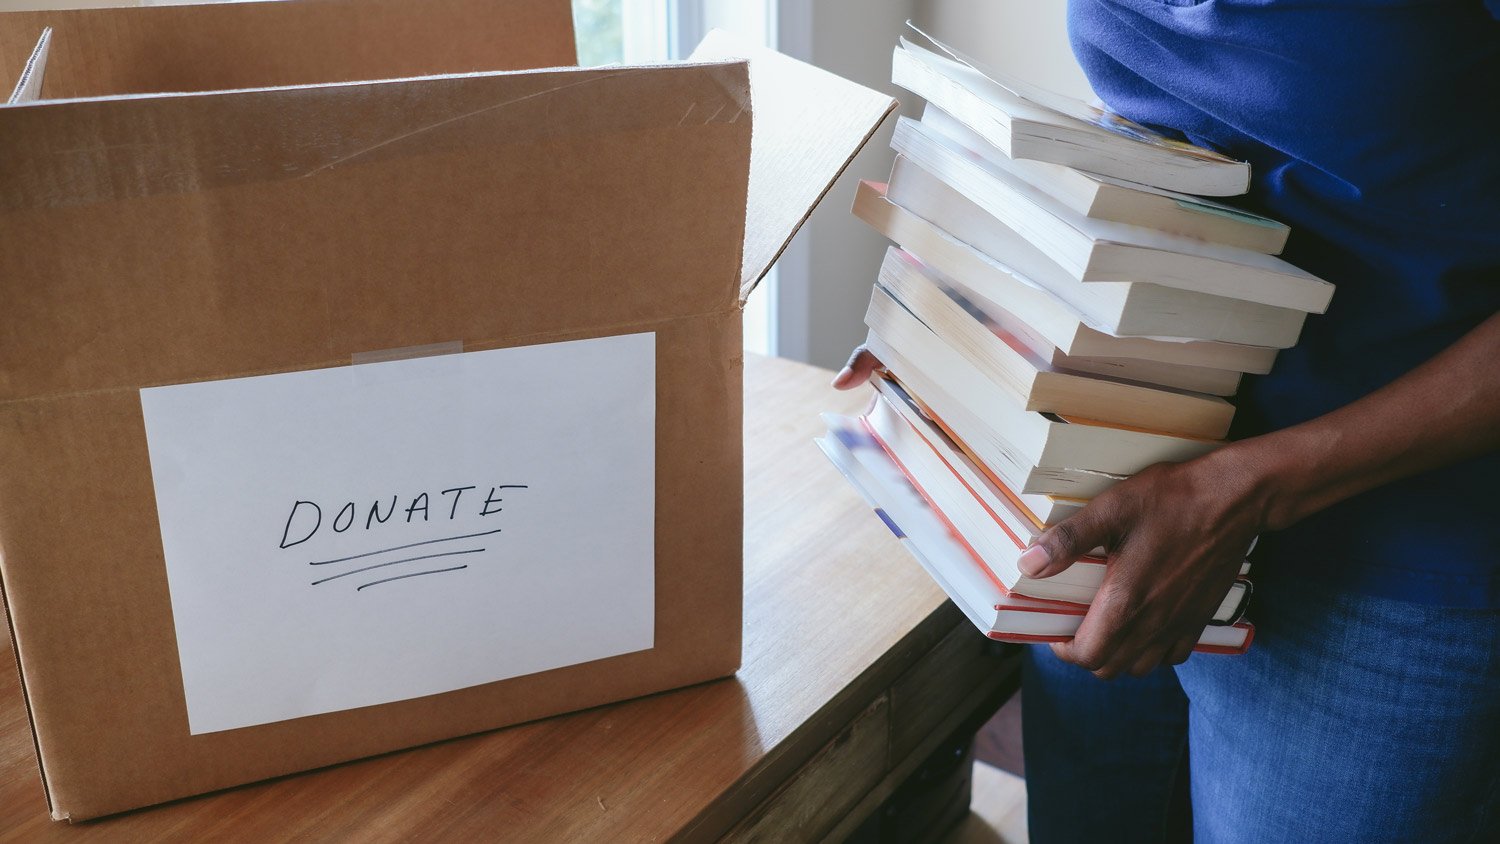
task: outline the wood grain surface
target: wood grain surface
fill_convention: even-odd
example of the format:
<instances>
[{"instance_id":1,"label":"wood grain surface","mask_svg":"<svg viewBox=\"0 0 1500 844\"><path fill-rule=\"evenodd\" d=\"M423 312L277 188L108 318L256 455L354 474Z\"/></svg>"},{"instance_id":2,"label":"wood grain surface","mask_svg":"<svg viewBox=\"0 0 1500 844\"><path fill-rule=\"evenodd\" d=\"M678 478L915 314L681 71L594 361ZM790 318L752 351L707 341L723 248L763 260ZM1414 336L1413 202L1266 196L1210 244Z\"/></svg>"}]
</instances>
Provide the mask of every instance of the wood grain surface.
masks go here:
<instances>
[{"instance_id":1,"label":"wood grain surface","mask_svg":"<svg viewBox=\"0 0 1500 844\"><path fill-rule=\"evenodd\" d=\"M734 678L253 785L92 822L68 825L49 820L16 673L8 669L0 680L0 841L152 840L359 841L406 840L639 841L715 839L749 818L753 810L851 724L886 717L879 696L943 640L961 618L821 455L811 440L821 432L820 410L857 411L866 394L839 394L826 387L831 373L786 361L751 357L746 363L746 489L744 667Z\"/></svg>"}]
</instances>

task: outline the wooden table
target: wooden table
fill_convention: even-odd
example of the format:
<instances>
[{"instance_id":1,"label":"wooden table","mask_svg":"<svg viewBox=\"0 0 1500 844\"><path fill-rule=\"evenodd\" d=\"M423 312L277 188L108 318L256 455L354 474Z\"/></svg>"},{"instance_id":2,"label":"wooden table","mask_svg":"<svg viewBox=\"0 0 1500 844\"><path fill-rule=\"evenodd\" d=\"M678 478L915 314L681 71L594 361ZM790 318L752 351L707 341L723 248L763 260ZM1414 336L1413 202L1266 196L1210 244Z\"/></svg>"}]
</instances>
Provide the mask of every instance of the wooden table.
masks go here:
<instances>
[{"instance_id":1,"label":"wooden table","mask_svg":"<svg viewBox=\"0 0 1500 844\"><path fill-rule=\"evenodd\" d=\"M49 820L15 672L5 670L0 690L0 839L32 841L133 840L504 840L508 841L809 840L847 837L943 742L976 726L1015 686L1015 666L976 633L819 453L811 439L821 432L820 410L855 411L866 395L837 394L827 387L829 372L781 360L752 358L746 362L746 542L744 666L737 677L81 824L55 823Z\"/></svg>"}]
</instances>

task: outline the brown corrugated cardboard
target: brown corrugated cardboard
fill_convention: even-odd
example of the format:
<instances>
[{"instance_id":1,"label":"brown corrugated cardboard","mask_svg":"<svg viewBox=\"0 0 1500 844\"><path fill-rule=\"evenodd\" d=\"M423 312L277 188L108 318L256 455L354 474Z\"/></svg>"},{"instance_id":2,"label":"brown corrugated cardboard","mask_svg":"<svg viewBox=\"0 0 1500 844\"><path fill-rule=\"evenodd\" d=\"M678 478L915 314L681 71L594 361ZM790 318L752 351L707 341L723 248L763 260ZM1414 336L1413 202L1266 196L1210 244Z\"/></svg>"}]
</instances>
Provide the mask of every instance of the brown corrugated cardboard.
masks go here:
<instances>
[{"instance_id":1,"label":"brown corrugated cardboard","mask_svg":"<svg viewBox=\"0 0 1500 844\"><path fill-rule=\"evenodd\" d=\"M746 242L742 261L741 296L746 298L778 258L809 214L852 160L852 154L862 148L896 104L890 97L794 60L772 50L750 44L724 31L713 31L692 53L690 61L722 61L734 58L749 59L756 113L748 199Z\"/></svg>"},{"instance_id":2,"label":"brown corrugated cardboard","mask_svg":"<svg viewBox=\"0 0 1500 844\"><path fill-rule=\"evenodd\" d=\"M301 2L0 16L0 68L16 76L45 25L55 28L42 96L270 86L241 92L49 101L0 108L6 153L0 160L0 314L0 571L53 817L86 818L724 676L739 665L741 588L740 285L764 267L741 268L744 241L783 242L811 209L773 201L778 213L744 222L751 139L751 97L744 63L498 73L487 71L572 60L566 2ZM417 699L190 736L139 396L142 387L339 366L371 351L460 341L468 351L645 331L656 332L657 409L655 646L649 650ZM815 173L788 169L821 193L892 104L879 109L796 109L835 128L767 126L776 136L848 144ZM381 82L349 80L477 70L487 72ZM829 93L826 81L774 96Z\"/></svg>"},{"instance_id":3,"label":"brown corrugated cardboard","mask_svg":"<svg viewBox=\"0 0 1500 844\"><path fill-rule=\"evenodd\" d=\"M52 32L51 28L43 28L34 49L25 63L7 102L12 104L39 99Z\"/></svg>"},{"instance_id":4,"label":"brown corrugated cardboard","mask_svg":"<svg viewBox=\"0 0 1500 844\"><path fill-rule=\"evenodd\" d=\"M56 99L128 93L211 91L574 65L576 60L570 3L547 0L305 0L272 2L241 2L7 13L0 29L0 79L15 81L45 26L54 29L55 45L44 95Z\"/></svg>"}]
</instances>

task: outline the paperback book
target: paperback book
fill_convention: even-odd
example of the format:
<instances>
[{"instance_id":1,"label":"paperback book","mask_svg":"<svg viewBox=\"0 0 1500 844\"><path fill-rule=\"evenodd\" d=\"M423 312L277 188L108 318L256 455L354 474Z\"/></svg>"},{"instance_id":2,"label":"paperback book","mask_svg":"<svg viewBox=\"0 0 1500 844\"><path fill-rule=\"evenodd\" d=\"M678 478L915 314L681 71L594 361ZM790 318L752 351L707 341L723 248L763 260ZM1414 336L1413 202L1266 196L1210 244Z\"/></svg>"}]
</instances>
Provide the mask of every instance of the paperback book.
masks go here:
<instances>
[{"instance_id":1,"label":"paperback book","mask_svg":"<svg viewBox=\"0 0 1500 844\"><path fill-rule=\"evenodd\" d=\"M1250 166L1216 152L1168 138L1103 109L1032 86L990 70L914 28L910 38L902 38L893 56L893 82L980 129L986 138L1010 157L1049 162L1164 189L1205 196L1232 196L1244 193L1249 186Z\"/></svg>"},{"instance_id":2,"label":"paperback book","mask_svg":"<svg viewBox=\"0 0 1500 844\"><path fill-rule=\"evenodd\" d=\"M1026 597L1007 590L977 561L963 542L950 531L934 509L910 483L873 437L851 418L826 415L830 433L817 441L821 449L925 570L984 635L997 640L1017 642L1065 641L1075 634L1087 611L1086 606ZM1249 648L1254 634L1253 625L1240 619L1227 623L1207 626L1201 634L1197 652L1239 654Z\"/></svg>"}]
</instances>

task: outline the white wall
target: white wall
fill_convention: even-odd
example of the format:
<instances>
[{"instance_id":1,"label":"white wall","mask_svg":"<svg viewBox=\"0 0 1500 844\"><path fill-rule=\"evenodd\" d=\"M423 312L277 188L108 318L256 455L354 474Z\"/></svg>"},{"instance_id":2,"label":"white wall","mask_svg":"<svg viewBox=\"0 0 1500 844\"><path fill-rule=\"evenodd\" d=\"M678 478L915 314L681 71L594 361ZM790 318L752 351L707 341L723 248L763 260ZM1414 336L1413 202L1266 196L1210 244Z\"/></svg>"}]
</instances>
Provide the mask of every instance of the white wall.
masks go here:
<instances>
[{"instance_id":1,"label":"white wall","mask_svg":"<svg viewBox=\"0 0 1500 844\"><path fill-rule=\"evenodd\" d=\"M779 0L778 43L782 51L863 84L888 92L903 102L903 113L914 116L921 112L916 97L889 85L891 52L908 18L934 36L986 64L1059 92L1086 99L1094 97L1067 44L1064 0ZM863 315L887 243L849 213L858 179L886 180L893 156L888 148L894 117L849 168L778 264L777 353L784 356L836 369L864 336Z\"/></svg>"},{"instance_id":2,"label":"white wall","mask_svg":"<svg viewBox=\"0 0 1500 844\"><path fill-rule=\"evenodd\" d=\"M1074 59L1066 37L1066 0L916 0L915 22L932 35L984 64L1048 89L1086 100L1093 100L1093 94L1080 67Z\"/></svg>"},{"instance_id":3,"label":"white wall","mask_svg":"<svg viewBox=\"0 0 1500 844\"><path fill-rule=\"evenodd\" d=\"M841 367L852 348L864 339L863 315L887 242L851 215L850 208L859 179L887 180L893 158L889 145L894 118L874 138L837 183L778 263L777 354L831 368ZM914 16L915 0L780 0L777 45L785 53L901 99L909 99L890 84L890 54L906 21Z\"/></svg>"}]
</instances>

